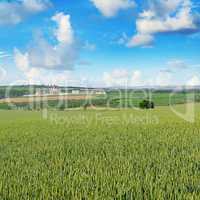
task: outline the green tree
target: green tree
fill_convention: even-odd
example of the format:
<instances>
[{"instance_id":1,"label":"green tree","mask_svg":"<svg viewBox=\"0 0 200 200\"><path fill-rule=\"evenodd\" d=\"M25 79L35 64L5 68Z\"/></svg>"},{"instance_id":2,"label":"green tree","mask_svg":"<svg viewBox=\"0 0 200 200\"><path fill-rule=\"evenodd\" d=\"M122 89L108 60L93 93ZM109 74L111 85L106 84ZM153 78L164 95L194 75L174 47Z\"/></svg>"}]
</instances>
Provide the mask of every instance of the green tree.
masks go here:
<instances>
[{"instance_id":1,"label":"green tree","mask_svg":"<svg viewBox=\"0 0 200 200\"><path fill-rule=\"evenodd\" d=\"M142 109L154 109L155 107L155 106L154 102L153 102L148 99L147 100L143 100L143 101L139 103L139 107Z\"/></svg>"}]
</instances>

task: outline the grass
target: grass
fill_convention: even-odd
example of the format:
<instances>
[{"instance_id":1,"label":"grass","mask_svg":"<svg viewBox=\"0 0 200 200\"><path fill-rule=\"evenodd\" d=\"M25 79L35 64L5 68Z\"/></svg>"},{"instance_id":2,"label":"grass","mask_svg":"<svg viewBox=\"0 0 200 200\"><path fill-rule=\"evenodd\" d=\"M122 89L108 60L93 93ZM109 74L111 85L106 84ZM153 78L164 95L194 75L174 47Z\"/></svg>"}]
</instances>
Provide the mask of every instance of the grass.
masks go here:
<instances>
[{"instance_id":1,"label":"grass","mask_svg":"<svg viewBox=\"0 0 200 200\"><path fill-rule=\"evenodd\" d=\"M200 193L200 105L196 103L196 120L193 124L185 122L170 111L169 107L159 107L154 110L147 111L145 110L140 111L127 109L127 110L78 111L58 112L48 112L48 119L43 119L40 112L14 111L0 111L0 199L103 199L117 199L121 200L138 199L200 199ZM179 111L184 110L184 105L175 106Z\"/></svg>"}]
</instances>

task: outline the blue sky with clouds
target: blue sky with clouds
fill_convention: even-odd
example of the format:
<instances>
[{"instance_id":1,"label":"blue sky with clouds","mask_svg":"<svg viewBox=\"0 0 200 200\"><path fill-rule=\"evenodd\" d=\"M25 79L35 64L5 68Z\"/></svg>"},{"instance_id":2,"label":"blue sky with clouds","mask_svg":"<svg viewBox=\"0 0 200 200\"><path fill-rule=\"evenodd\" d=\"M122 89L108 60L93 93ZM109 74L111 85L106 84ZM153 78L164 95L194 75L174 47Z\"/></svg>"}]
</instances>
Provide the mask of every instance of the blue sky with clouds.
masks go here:
<instances>
[{"instance_id":1,"label":"blue sky with clouds","mask_svg":"<svg viewBox=\"0 0 200 200\"><path fill-rule=\"evenodd\" d=\"M200 4L198 0L146 0L142 1L134 0L49 0L32 0L4 1L0 1L0 84L21 83L51 84L68 85L101 86L121 86L126 85L130 86L153 85L180 85L184 84L195 85L200 85L200 58L199 54L200 34Z\"/></svg>"}]
</instances>

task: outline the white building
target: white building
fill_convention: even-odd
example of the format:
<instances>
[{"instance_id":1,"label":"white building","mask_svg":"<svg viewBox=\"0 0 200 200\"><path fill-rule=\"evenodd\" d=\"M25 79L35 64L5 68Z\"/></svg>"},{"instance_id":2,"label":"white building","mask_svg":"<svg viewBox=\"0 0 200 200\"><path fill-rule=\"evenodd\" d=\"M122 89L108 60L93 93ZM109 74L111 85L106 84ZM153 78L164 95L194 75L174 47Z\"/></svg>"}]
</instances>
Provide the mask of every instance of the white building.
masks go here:
<instances>
[{"instance_id":1,"label":"white building","mask_svg":"<svg viewBox=\"0 0 200 200\"><path fill-rule=\"evenodd\" d=\"M80 94L80 90L72 90L72 94L76 95L79 94Z\"/></svg>"}]
</instances>

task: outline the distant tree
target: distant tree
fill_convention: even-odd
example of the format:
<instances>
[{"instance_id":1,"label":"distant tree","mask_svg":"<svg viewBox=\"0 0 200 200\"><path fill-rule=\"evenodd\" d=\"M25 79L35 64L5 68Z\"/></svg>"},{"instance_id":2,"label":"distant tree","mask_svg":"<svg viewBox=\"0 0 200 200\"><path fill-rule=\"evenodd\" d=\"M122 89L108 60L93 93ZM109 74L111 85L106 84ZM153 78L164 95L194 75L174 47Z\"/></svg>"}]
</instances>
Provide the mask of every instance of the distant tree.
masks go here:
<instances>
[{"instance_id":1,"label":"distant tree","mask_svg":"<svg viewBox=\"0 0 200 200\"><path fill-rule=\"evenodd\" d=\"M61 105L60 105L58 109L61 111L64 111L65 109L66 108L64 103Z\"/></svg>"},{"instance_id":2,"label":"distant tree","mask_svg":"<svg viewBox=\"0 0 200 200\"><path fill-rule=\"evenodd\" d=\"M139 103L139 107L142 109L154 109L155 107L155 106L154 102L153 102L148 99L147 100L143 100L143 101Z\"/></svg>"},{"instance_id":3,"label":"distant tree","mask_svg":"<svg viewBox=\"0 0 200 200\"><path fill-rule=\"evenodd\" d=\"M86 110L87 110L88 106L89 108L89 103L85 103L83 106L83 109Z\"/></svg>"}]
</instances>

